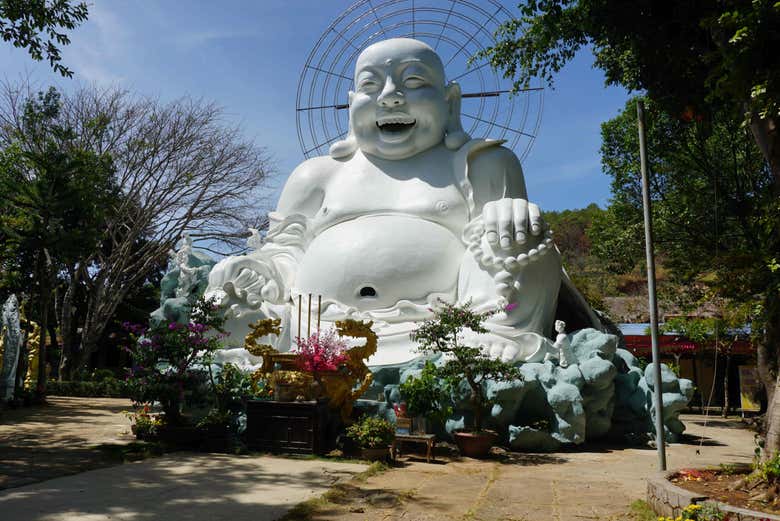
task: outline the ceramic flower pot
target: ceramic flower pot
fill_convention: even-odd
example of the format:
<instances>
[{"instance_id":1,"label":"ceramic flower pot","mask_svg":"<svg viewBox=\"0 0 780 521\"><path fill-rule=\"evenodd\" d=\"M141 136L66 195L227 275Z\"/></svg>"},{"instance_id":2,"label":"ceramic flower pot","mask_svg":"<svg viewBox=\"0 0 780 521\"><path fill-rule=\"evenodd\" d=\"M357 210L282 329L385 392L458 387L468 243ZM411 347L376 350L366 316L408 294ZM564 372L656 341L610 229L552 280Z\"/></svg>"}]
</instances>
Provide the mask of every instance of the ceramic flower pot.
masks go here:
<instances>
[{"instance_id":1,"label":"ceramic flower pot","mask_svg":"<svg viewBox=\"0 0 780 521\"><path fill-rule=\"evenodd\" d=\"M389 447L379 447L373 448L361 447L360 452L360 458L366 460L373 461L377 461L386 460L390 454Z\"/></svg>"},{"instance_id":2,"label":"ceramic flower pot","mask_svg":"<svg viewBox=\"0 0 780 521\"><path fill-rule=\"evenodd\" d=\"M486 457L489 453L490 449L497 440L497 435L489 431L473 432L463 431L459 431L452 434L462 456L481 459Z\"/></svg>"}]
</instances>

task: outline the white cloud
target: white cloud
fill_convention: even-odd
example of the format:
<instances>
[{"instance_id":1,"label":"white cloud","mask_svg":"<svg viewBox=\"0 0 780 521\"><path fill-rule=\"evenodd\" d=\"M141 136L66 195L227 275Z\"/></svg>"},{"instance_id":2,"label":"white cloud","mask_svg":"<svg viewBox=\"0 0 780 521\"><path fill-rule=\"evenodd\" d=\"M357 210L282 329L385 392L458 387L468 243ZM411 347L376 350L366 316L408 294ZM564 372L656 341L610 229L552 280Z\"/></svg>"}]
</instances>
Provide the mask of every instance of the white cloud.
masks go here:
<instances>
[{"instance_id":1,"label":"white cloud","mask_svg":"<svg viewBox=\"0 0 780 521\"><path fill-rule=\"evenodd\" d=\"M171 36L172 43L181 51L187 52L216 41L243 38L252 38L258 36L255 31L208 30L207 30L197 31L181 32Z\"/></svg>"},{"instance_id":2,"label":"white cloud","mask_svg":"<svg viewBox=\"0 0 780 521\"><path fill-rule=\"evenodd\" d=\"M123 70L131 50L130 45L132 41L131 33L116 12L111 10L108 3L97 2L90 5L88 21L82 26L74 30L71 34L72 43L63 50L63 63L74 71L75 75L78 79L101 84L115 84L124 82L126 77L123 73L117 72Z\"/></svg>"}]
</instances>

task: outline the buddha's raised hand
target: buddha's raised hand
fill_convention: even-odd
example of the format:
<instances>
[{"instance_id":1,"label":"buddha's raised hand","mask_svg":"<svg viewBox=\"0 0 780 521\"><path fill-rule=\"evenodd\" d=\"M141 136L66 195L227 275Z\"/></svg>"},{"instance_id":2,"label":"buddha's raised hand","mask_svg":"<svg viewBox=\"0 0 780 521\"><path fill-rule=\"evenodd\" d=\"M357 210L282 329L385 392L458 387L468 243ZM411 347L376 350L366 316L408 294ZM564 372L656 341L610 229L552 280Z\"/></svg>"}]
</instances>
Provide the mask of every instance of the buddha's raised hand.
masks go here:
<instances>
[{"instance_id":1,"label":"buddha's raised hand","mask_svg":"<svg viewBox=\"0 0 780 521\"><path fill-rule=\"evenodd\" d=\"M491 246L507 250L512 249L516 246L525 244L531 236L540 236L544 230L544 225L539 207L535 204L523 199L503 198L498 200L485 203L482 213L485 236Z\"/></svg>"},{"instance_id":2,"label":"buddha's raised hand","mask_svg":"<svg viewBox=\"0 0 780 521\"><path fill-rule=\"evenodd\" d=\"M270 262L250 256L242 256L225 259L217 264L209 274L207 297L215 297L221 305L233 306L239 304L256 310L265 301L276 303L282 299L281 278L275 266Z\"/></svg>"}]
</instances>

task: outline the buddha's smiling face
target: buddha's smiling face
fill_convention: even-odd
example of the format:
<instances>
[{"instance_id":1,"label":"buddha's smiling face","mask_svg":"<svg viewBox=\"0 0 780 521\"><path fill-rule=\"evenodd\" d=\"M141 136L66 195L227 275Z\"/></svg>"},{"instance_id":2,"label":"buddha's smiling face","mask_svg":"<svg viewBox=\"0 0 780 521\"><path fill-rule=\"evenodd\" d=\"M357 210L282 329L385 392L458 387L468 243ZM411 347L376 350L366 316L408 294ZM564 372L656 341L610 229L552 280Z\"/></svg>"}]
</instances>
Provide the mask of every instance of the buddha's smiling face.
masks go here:
<instances>
[{"instance_id":1,"label":"buddha's smiling face","mask_svg":"<svg viewBox=\"0 0 780 521\"><path fill-rule=\"evenodd\" d=\"M450 111L442 62L433 50L424 43L409 39L391 39L371 46L363 51L357 61L355 73L355 92L350 92L350 121L358 146L363 152L386 159L403 159L413 156L438 144L443 141Z\"/></svg>"}]
</instances>

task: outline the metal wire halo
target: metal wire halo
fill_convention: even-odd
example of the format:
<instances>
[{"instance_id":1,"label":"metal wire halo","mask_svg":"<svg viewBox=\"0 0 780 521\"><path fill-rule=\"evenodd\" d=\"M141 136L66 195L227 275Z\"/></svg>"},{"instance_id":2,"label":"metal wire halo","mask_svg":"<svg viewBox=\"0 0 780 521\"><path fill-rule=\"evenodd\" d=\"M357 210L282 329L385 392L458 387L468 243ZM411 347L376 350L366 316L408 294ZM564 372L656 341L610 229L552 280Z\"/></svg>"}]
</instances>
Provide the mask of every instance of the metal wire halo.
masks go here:
<instances>
[{"instance_id":1,"label":"metal wire halo","mask_svg":"<svg viewBox=\"0 0 780 521\"><path fill-rule=\"evenodd\" d=\"M543 89L540 82L516 94L511 94L512 81L501 77L485 60L468 63L469 58L495 41L494 33L500 24L513 17L497 0L359 0L350 6L330 24L312 49L301 72L296 99L297 132L302 152L306 158L327 154L329 146L334 142L345 137L348 131L348 91L353 89L353 69L356 58L363 49L379 40L398 37L414 38L430 44L442 57L448 81L457 81L461 86L463 97L461 114L464 127L471 136L504 139L522 161L529 153L538 133L543 106Z\"/></svg>"}]
</instances>

